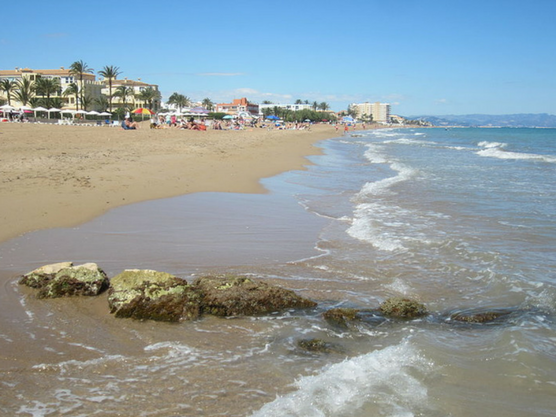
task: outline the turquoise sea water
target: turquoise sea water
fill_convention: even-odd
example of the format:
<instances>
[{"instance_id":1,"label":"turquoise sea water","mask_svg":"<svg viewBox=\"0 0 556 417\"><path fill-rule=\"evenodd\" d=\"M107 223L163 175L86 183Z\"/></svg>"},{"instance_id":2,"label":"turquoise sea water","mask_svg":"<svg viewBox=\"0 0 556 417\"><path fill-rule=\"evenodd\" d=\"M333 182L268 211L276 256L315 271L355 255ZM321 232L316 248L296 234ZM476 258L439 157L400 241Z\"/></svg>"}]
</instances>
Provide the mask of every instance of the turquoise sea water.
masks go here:
<instances>
[{"instance_id":1,"label":"turquoise sea water","mask_svg":"<svg viewBox=\"0 0 556 417\"><path fill-rule=\"evenodd\" d=\"M258 416L550 416L556 413L556 129L401 129L357 132L320 143L325 154L313 157L308 170L290 172L262 181L271 192L267 195L200 194L120 208L81 227L29 234L0 246L0 257L5 271L1 309L12 311L0 331L0 343L3 347L3 384L16 394L0 394L0 410L8 415L114 415L161 416L209 415ZM210 319L173 326L116 320L107 315L96 316L96 303L40 302L18 287L12 276L43 264L65 260L97 262L112 274L131 266L164 270L186 278L212 270L251 273L318 301L319 307L309 312L288 312L260 318ZM432 314L417 321L360 322L348 331L329 326L320 315L330 307L376 308L384 299L394 296L412 297L424 303ZM495 323L462 325L451 319L452 313L494 310L509 313ZM317 337L340 348L341 353L321 355L299 351L298 340Z\"/></svg>"}]
</instances>

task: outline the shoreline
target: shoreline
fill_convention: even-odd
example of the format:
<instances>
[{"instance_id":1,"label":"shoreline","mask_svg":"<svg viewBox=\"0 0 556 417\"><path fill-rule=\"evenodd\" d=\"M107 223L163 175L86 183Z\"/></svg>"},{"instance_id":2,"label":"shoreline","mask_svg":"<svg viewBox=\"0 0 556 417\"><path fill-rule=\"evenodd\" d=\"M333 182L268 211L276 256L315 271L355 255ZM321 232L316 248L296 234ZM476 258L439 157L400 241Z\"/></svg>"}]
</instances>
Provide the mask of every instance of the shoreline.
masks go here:
<instances>
[{"instance_id":1,"label":"shoreline","mask_svg":"<svg viewBox=\"0 0 556 417\"><path fill-rule=\"evenodd\" d=\"M84 223L116 207L146 201L200 192L261 193L267 192L259 181L283 172L305 168L310 162L307 157L321 153L315 144L323 140L342 135L329 125L314 125L310 131L253 129L240 131L212 131L203 132L175 129L151 130L145 122L138 131L127 131L117 128L89 126L66 126L34 124L1 123L0 128L0 192L1 204L0 217L3 226L0 232L0 242L37 230L73 226Z\"/></svg>"}]
</instances>

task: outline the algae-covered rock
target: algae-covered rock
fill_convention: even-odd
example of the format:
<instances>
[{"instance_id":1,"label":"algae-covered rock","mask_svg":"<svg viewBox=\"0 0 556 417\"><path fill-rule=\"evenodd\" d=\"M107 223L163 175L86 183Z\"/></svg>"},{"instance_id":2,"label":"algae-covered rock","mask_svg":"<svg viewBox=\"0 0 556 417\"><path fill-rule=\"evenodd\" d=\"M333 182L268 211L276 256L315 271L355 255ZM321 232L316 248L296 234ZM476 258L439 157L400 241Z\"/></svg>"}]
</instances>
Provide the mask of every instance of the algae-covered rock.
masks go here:
<instances>
[{"instance_id":1,"label":"algae-covered rock","mask_svg":"<svg viewBox=\"0 0 556 417\"><path fill-rule=\"evenodd\" d=\"M202 296L202 309L204 313L220 316L240 316L264 314L294 308L308 308L316 306L315 302L296 295L293 291L270 285L264 282L243 276L205 276L197 279L192 285L199 289Z\"/></svg>"},{"instance_id":2,"label":"algae-covered rock","mask_svg":"<svg viewBox=\"0 0 556 417\"><path fill-rule=\"evenodd\" d=\"M56 298L68 296L95 296L107 289L109 285L109 281L103 270L98 267L96 263L88 263L81 265L73 266L71 262L62 263L47 265L37 269L22 277L20 284L39 289L37 296L39 298Z\"/></svg>"},{"instance_id":3,"label":"algae-covered rock","mask_svg":"<svg viewBox=\"0 0 556 417\"><path fill-rule=\"evenodd\" d=\"M344 328L348 328L348 323L359 319L359 314L360 310L351 308L335 308L328 310L323 313L323 318L330 324Z\"/></svg>"},{"instance_id":4,"label":"algae-covered rock","mask_svg":"<svg viewBox=\"0 0 556 417\"><path fill-rule=\"evenodd\" d=\"M297 344L298 348L311 353L344 353L344 349L339 346L323 341L324 340L313 338L315 339L303 339L298 341Z\"/></svg>"},{"instance_id":5,"label":"algae-covered rock","mask_svg":"<svg viewBox=\"0 0 556 417\"><path fill-rule=\"evenodd\" d=\"M148 270L127 270L112 278L110 282L111 286L108 295L109 311L119 318L130 318L142 320L149 320L176 322L185 319L194 319L200 316L200 297L194 288L188 285L186 281L167 273Z\"/></svg>"},{"instance_id":6,"label":"algae-covered rock","mask_svg":"<svg viewBox=\"0 0 556 417\"><path fill-rule=\"evenodd\" d=\"M20 285L25 285L32 288L41 288L45 286L61 269L68 268L73 266L73 262L60 262L62 263L49 264L36 269L22 276L19 282Z\"/></svg>"},{"instance_id":7,"label":"algae-covered rock","mask_svg":"<svg viewBox=\"0 0 556 417\"><path fill-rule=\"evenodd\" d=\"M510 315L512 311L508 309L496 309L498 310L482 311L463 311L455 313L450 316L450 320L458 322L474 324L482 324L496 322Z\"/></svg>"},{"instance_id":8,"label":"algae-covered rock","mask_svg":"<svg viewBox=\"0 0 556 417\"><path fill-rule=\"evenodd\" d=\"M380 309L381 313L388 317L410 319L424 316L428 314L426 307L422 304L416 301L410 299L393 297L386 300L380 305Z\"/></svg>"}]
</instances>

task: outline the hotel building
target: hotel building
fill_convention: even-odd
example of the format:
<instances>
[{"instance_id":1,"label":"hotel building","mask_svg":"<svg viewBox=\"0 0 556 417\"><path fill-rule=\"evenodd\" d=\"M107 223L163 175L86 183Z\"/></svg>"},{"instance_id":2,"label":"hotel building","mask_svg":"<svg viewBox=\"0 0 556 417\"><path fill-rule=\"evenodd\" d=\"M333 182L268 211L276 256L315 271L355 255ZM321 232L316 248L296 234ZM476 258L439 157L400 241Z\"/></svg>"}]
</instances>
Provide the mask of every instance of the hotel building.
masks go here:
<instances>
[{"instance_id":1,"label":"hotel building","mask_svg":"<svg viewBox=\"0 0 556 417\"><path fill-rule=\"evenodd\" d=\"M102 96L108 97L109 93L108 80L97 81L96 76L92 73L82 73L83 85L80 85L80 76L71 73L70 69L62 67L59 69L41 69L17 68L13 70L0 70L0 81L7 79L11 81L18 82L24 78L34 82L40 78L56 78L59 80L60 90L50 95L50 98L59 98L62 102L62 109L75 109L77 106L75 94L68 95L64 94L71 84L77 84L80 90L84 92L84 96L87 97L87 110L98 110L102 111L107 110L100 105L99 100ZM154 104L160 106L160 94L158 94L158 86L140 81L134 81L125 79L121 80L112 80L112 96L119 86L123 85L131 87L130 94L126 98L126 104L131 107L138 107L148 104L139 98L139 94L144 90L150 87L157 92L157 97ZM112 97L112 109L119 107L125 101L120 97ZM12 104L15 108L21 106L12 92L10 95ZM6 93L0 90L0 98L7 100ZM81 102L78 107L82 107Z\"/></svg>"}]
</instances>

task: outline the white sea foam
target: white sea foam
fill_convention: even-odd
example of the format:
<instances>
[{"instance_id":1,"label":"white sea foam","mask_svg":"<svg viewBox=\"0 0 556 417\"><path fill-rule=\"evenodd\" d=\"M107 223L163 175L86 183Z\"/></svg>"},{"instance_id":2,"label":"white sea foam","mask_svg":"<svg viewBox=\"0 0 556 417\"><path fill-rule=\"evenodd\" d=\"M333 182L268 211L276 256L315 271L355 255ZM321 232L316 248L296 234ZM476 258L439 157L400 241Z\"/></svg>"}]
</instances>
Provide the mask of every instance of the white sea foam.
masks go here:
<instances>
[{"instance_id":1,"label":"white sea foam","mask_svg":"<svg viewBox=\"0 0 556 417\"><path fill-rule=\"evenodd\" d=\"M386 144L390 144L394 143L396 144L413 145L421 145L419 146L428 145L436 145L436 143L434 142L415 139L409 138L399 138L401 139L389 140L383 142Z\"/></svg>"},{"instance_id":2,"label":"white sea foam","mask_svg":"<svg viewBox=\"0 0 556 417\"><path fill-rule=\"evenodd\" d=\"M264 406L251 417L298 416L309 417L353 415L358 412L363 412L367 415L411 416L418 410L427 409L427 387L423 384L424 375L431 372L433 367L407 340L397 345L349 359L326 368L318 374L301 378L295 382L297 390L290 394L280 397Z\"/></svg>"},{"instance_id":3,"label":"white sea foam","mask_svg":"<svg viewBox=\"0 0 556 417\"><path fill-rule=\"evenodd\" d=\"M478 145L479 147L488 148L502 148L507 146L507 144L505 143L495 142L481 141L483 142L479 142Z\"/></svg>"},{"instance_id":4,"label":"white sea foam","mask_svg":"<svg viewBox=\"0 0 556 417\"><path fill-rule=\"evenodd\" d=\"M394 170L398 172L397 176L390 177L379 181L366 183L358 194L357 196L359 197L372 195L373 196L379 195L388 192L393 185L408 180L416 175L417 170L408 167L400 163L394 162L389 166Z\"/></svg>"},{"instance_id":5,"label":"white sea foam","mask_svg":"<svg viewBox=\"0 0 556 417\"><path fill-rule=\"evenodd\" d=\"M556 163L556 157L529 153L506 151L507 144L505 143L484 141L478 143L479 147L484 148L477 152L477 154L484 157L488 157L502 159L525 160L536 160L551 163Z\"/></svg>"},{"instance_id":6,"label":"white sea foam","mask_svg":"<svg viewBox=\"0 0 556 417\"><path fill-rule=\"evenodd\" d=\"M500 148L494 147L488 147L488 148L478 151L477 154L484 157L489 157L501 159L526 160L536 160L544 162L552 163L556 163L556 157L527 153L523 153L506 151Z\"/></svg>"}]
</instances>

